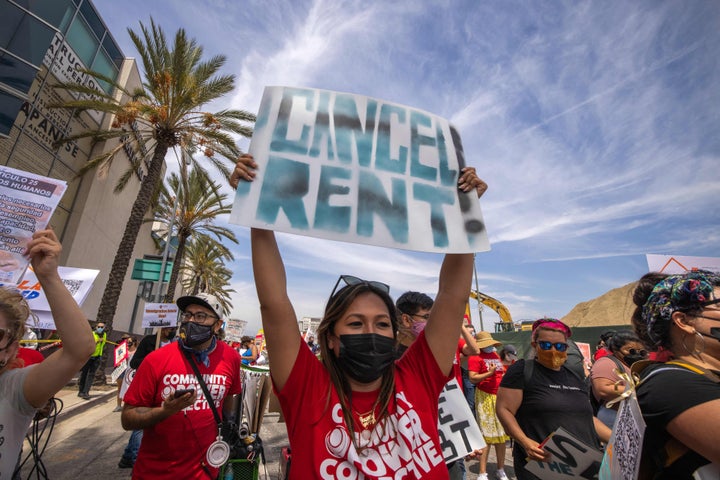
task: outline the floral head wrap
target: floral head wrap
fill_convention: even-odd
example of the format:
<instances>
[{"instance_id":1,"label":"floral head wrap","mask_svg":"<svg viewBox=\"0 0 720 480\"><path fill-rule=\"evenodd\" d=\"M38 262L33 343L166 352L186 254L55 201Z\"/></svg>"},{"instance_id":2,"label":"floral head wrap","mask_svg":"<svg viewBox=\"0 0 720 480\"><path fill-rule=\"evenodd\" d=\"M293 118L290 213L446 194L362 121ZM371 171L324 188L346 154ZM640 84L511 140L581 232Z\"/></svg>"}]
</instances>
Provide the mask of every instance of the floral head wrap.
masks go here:
<instances>
[{"instance_id":1,"label":"floral head wrap","mask_svg":"<svg viewBox=\"0 0 720 480\"><path fill-rule=\"evenodd\" d=\"M672 314L677 311L686 312L701 308L703 303L713 299L713 290L716 286L720 286L720 275L707 271L699 270L682 274L670 275L655 285L642 308L642 320L647 326L648 335L656 344L662 341L653 337L653 327L659 324L670 325Z\"/></svg>"}]
</instances>

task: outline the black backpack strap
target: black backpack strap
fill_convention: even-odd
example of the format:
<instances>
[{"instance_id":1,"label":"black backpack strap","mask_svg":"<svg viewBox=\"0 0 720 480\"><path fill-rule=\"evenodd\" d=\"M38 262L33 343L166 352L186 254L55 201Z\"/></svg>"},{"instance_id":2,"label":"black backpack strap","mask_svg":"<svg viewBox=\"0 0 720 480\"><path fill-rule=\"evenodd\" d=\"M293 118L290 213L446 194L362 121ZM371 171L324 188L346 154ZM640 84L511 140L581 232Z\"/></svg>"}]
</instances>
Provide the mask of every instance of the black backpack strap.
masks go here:
<instances>
[{"instance_id":1,"label":"black backpack strap","mask_svg":"<svg viewBox=\"0 0 720 480\"><path fill-rule=\"evenodd\" d=\"M534 367L535 359L524 359L524 369L523 367L524 374L524 389L529 384L534 372Z\"/></svg>"},{"instance_id":2,"label":"black backpack strap","mask_svg":"<svg viewBox=\"0 0 720 480\"><path fill-rule=\"evenodd\" d=\"M185 356L190 364L197 378L199 384L204 394L206 400L209 404L213 413L218 428L222 425L222 421L220 416L215 405L214 400L209 391L190 352L184 349L179 345L178 346Z\"/></svg>"}]
</instances>

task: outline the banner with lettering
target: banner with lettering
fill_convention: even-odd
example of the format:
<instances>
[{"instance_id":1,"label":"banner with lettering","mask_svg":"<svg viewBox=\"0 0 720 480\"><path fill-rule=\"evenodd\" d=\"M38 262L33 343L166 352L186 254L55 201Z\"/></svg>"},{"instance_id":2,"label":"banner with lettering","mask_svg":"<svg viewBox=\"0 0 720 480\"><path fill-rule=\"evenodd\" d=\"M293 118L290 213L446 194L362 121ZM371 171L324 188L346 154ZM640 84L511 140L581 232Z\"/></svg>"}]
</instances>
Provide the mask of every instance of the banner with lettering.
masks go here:
<instances>
[{"instance_id":1,"label":"banner with lettering","mask_svg":"<svg viewBox=\"0 0 720 480\"><path fill-rule=\"evenodd\" d=\"M524 468L542 480L583 479L590 479L595 478L600 467L602 458L602 452L586 445L564 429L559 428L543 442L543 448L552 455L549 461L545 462L539 461L529 461Z\"/></svg>"},{"instance_id":2,"label":"banner with lettering","mask_svg":"<svg viewBox=\"0 0 720 480\"><path fill-rule=\"evenodd\" d=\"M23 255L27 244L35 231L45 229L66 188L66 182L60 180L42 176L0 165L0 282L9 283L18 283L27 268L29 260Z\"/></svg>"},{"instance_id":3,"label":"banner with lettering","mask_svg":"<svg viewBox=\"0 0 720 480\"><path fill-rule=\"evenodd\" d=\"M18 284L0 282L0 287L16 288L22 293L35 317L28 319L28 325L32 328L51 330L55 330L55 325L46 296L33 270L30 266ZM57 271L63 283L70 292L78 305L82 305L86 298L100 270L60 266Z\"/></svg>"},{"instance_id":4,"label":"banner with lettering","mask_svg":"<svg viewBox=\"0 0 720 480\"><path fill-rule=\"evenodd\" d=\"M421 110L360 95L315 89L273 86L265 88L249 150L259 165L254 182L240 182L230 218L233 223L327 239L429 252L475 252L489 250L489 243L476 191L463 193L456 187L460 171L466 164L459 133L447 120Z\"/></svg>"},{"instance_id":5,"label":"banner with lettering","mask_svg":"<svg viewBox=\"0 0 720 480\"><path fill-rule=\"evenodd\" d=\"M669 274L683 274L687 272L700 269L720 273L720 257L703 257L691 256L669 255L647 254L646 258L650 272L659 272Z\"/></svg>"},{"instance_id":6,"label":"banner with lettering","mask_svg":"<svg viewBox=\"0 0 720 480\"><path fill-rule=\"evenodd\" d=\"M159 328L171 326L175 326L177 323L179 309L175 304L169 303L147 303L145 306L142 322L142 328Z\"/></svg>"},{"instance_id":7,"label":"banner with lettering","mask_svg":"<svg viewBox=\"0 0 720 480\"><path fill-rule=\"evenodd\" d=\"M449 463L464 457L475 450L486 448L486 443L477 422L457 381L454 379L446 384L439 398L439 411L438 422L440 442L445 462Z\"/></svg>"}]
</instances>

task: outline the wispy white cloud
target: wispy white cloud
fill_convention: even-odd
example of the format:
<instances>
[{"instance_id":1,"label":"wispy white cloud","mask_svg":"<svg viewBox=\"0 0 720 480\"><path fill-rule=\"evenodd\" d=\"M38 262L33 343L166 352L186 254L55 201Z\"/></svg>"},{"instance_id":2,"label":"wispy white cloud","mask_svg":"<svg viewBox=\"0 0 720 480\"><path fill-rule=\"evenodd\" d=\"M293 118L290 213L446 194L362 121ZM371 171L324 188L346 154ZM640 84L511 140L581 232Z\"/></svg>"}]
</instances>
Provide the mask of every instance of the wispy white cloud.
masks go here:
<instances>
[{"instance_id":1,"label":"wispy white cloud","mask_svg":"<svg viewBox=\"0 0 720 480\"><path fill-rule=\"evenodd\" d=\"M237 74L237 90L221 106L257 110L264 85L296 85L354 92L415 106L450 118L462 134L467 159L491 186L481 201L494 251L479 255L480 287L508 304L516 318L564 314L577 303L642 273L644 252L715 256L720 242L715 229L720 182L719 103L720 60L711 47L720 41L720 8L713 2L678 3L671 0L599 3L478 2L471 0L406 2L306 0L203 1L164 5L132 0L121 8L109 0L94 0L118 40L125 36L124 27L137 25L138 12L152 14L169 32L182 25L212 53L228 54L228 71ZM278 235L289 272L290 291L299 315L318 315L338 274L349 273L391 282L395 294L410 288L433 293L441 259L437 256ZM257 304L250 274L247 232L238 228L242 241L236 252L237 315L257 319Z\"/></svg>"}]
</instances>

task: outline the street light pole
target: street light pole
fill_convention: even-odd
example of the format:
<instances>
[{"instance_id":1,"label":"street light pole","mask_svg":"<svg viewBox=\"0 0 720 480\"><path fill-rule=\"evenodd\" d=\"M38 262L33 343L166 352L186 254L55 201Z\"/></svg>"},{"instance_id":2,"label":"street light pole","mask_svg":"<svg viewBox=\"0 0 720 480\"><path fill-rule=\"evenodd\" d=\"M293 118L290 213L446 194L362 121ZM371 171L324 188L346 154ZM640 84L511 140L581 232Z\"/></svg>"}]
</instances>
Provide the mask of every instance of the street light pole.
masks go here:
<instances>
[{"instance_id":1,"label":"street light pole","mask_svg":"<svg viewBox=\"0 0 720 480\"><path fill-rule=\"evenodd\" d=\"M476 255L474 252L473 257L473 265L475 285L475 291L478 292L478 296L477 300L478 306L478 312L480 323L480 330L485 332L484 328L482 312L482 306L480 301L479 292L480 292L479 288L477 272L475 261L476 259Z\"/></svg>"}]
</instances>

